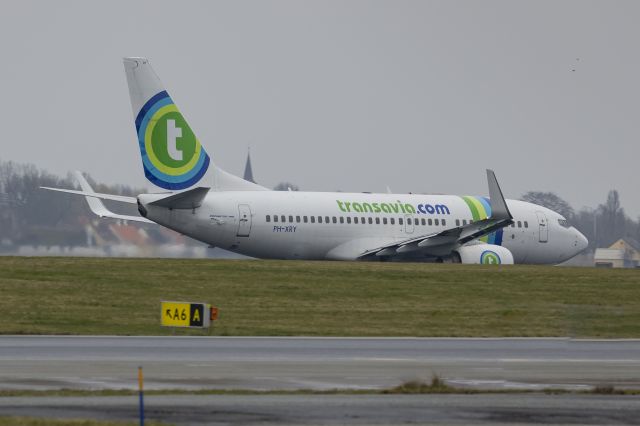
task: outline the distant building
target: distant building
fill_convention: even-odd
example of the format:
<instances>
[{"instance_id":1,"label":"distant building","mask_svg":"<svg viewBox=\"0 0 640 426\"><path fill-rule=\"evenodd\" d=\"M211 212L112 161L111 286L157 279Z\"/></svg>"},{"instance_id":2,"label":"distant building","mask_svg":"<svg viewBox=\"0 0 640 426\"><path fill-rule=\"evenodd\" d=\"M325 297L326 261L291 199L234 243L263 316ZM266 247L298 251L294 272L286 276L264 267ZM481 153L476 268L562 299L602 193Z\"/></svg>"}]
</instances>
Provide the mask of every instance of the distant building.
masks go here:
<instances>
[{"instance_id":1,"label":"distant building","mask_svg":"<svg viewBox=\"0 0 640 426\"><path fill-rule=\"evenodd\" d=\"M243 177L244 179L245 180L250 182L255 183L253 176L252 168L250 156L250 151L248 150L246 163Z\"/></svg>"},{"instance_id":2,"label":"distant building","mask_svg":"<svg viewBox=\"0 0 640 426\"><path fill-rule=\"evenodd\" d=\"M640 243L630 238L623 238L618 240L609 247L607 248L597 248L594 257L594 263L596 267L613 268L636 268L640 267Z\"/></svg>"}]
</instances>

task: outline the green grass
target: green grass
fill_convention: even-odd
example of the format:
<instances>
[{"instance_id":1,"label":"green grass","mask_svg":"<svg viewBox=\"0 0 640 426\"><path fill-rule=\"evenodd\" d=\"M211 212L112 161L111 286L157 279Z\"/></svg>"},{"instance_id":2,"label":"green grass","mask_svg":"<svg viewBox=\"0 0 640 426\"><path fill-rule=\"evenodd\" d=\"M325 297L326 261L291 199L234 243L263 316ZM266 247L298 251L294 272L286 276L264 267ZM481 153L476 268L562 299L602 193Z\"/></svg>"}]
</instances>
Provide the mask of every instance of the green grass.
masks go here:
<instances>
[{"instance_id":1,"label":"green grass","mask_svg":"<svg viewBox=\"0 0 640 426\"><path fill-rule=\"evenodd\" d=\"M349 262L258 261L0 257L0 334L77 334L162 335L171 334L173 330L159 327L160 300L177 300L209 302L220 308L220 318L211 331L213 335L404 336L564 336L587 337L640 337L640 271L586 268L413 264ZM198 330L178 330L176 334L203 334Z\"/></svg>"}]
</instances>

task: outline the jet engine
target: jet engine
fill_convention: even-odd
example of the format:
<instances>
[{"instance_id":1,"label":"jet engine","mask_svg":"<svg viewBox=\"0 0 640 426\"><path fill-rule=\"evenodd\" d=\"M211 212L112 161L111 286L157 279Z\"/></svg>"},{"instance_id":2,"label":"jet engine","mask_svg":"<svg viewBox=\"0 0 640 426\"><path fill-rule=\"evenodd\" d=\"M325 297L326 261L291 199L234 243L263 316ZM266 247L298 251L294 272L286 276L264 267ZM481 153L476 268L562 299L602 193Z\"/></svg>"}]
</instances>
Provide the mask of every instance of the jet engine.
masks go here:
<instances>
[{"instance_id":1,"label":"jet engine","mask_svg":"<svg viewBox=\"0 0 640 426\"><path fill-rule=\"evenodd\" d=\"M497 245L481 243L459 247L454 253L454 258L459 257L460 263L467 264L514 264L513 255L507 248Z\"/></svg>"}]
</instances>

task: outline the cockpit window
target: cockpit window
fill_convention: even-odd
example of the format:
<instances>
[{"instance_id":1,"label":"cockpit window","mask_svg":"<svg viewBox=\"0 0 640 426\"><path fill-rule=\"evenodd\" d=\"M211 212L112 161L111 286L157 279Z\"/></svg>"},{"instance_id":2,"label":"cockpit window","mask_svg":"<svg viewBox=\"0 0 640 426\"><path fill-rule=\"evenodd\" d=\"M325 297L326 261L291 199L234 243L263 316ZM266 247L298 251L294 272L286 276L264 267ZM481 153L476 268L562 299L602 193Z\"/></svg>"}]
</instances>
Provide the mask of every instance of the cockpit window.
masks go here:
<instances>
[{"instance_id":1,"label":"cockpit window","mask_svg":"<svg viewBox=\"0 0 640 426\"><path fill-rule=\"evenodd\" d=\"M558 219L558 223L562 226L566 228L569 228L571 226L568 221L569 220L563 219Z\"/></svg>"}]
</instances>

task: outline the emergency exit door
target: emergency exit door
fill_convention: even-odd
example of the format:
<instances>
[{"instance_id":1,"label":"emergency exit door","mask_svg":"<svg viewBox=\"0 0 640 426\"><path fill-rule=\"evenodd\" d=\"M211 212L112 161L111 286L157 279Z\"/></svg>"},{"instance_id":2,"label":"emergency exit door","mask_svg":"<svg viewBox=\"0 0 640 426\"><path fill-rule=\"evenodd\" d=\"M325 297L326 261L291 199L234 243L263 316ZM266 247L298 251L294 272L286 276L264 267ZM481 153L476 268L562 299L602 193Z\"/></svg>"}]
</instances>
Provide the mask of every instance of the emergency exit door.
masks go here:
<instances>
[{"instance_id":1,"label":"emergency exit door","mask_svg":"<svg viewBox=\"0 0 640 426\"><path fill-rule=\"evenodd\" d=\"M247 237L250 235L251 225L251 213L250 206L246 204L238 204L239 218L237 236L242 237Z\"/></svg>"},{"instance_id":2,"label":"emergency exit door","mask_svg":"<svg viewBox=\"0 0 640 426\"><path fill-rule=\"evenodd\" d=\"M538 219L539 231L539 242L544 243L548 242L548 221L546 216L543 212L537 211L536 214Z\"/></svg>"},{"instance_id":3,"label":"emergency exit door","mask_svg":"<svg viewBox=\"0 0 640 426\"><path fill-rule=\"evenodd\" d=\"M413 217L414 216L406 214L408 215L405 215L405 232L408 234L410 234L414 232L414 226Z\"/></svg>"}]
</instances>

